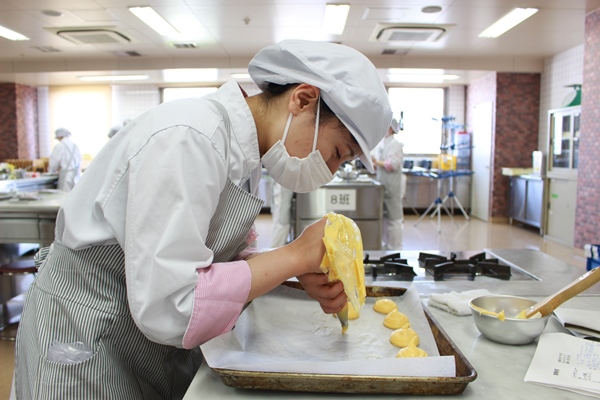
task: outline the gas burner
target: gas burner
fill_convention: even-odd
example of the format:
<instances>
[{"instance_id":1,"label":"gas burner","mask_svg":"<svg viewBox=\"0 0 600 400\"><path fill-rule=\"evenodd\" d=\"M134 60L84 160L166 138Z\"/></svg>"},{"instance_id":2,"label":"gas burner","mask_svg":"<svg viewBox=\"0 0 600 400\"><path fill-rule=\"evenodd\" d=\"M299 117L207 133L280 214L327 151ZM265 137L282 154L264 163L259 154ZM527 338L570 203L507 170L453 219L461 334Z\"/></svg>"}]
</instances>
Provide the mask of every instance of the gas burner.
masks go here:
<instances>
[{"instance_id":1,"label":"gas burner","mask_svg":"<svg viewBox=\"0 0 600 400\"><path fill-rule=\"evenodd\" d=\"M499 264L499 259L486 259L485 253L480 253L466 259L457 259L457 253L451 253L450 258L435 254L419 253L418 259L420 267L424 268L429 274L433 275L435 281L444 280L449 277L461 276L465 277L469 280L474 280L476 276L482 276L491 277L504 280L510 280L511 274L511 267Z\"/></svg>"},{"instance_id":2,"label":"gas burner","mask_svg":"<svg viewBox=\"0 0 600 400\"><path fill-rule=\"evenodd\" d=\"M407 259L402 259L400 253L395 253L383 256L378 259L371 260L369 254L365 254L364 263L365 274L371 275L374 281L378 279L383 280L412 281L417 274L414 271L413 267L409 266Z\"/></svg>"}]
</instances>

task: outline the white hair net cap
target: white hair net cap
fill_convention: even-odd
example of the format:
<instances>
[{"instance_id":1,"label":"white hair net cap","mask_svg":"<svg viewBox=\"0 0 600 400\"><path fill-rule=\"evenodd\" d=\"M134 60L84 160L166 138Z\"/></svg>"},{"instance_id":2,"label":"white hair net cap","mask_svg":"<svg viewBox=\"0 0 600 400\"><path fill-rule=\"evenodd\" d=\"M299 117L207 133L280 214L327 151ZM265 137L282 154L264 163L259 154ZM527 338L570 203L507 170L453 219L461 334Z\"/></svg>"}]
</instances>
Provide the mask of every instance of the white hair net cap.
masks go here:
<instances>
[{"instance_id":1,"label":"white hair net cap","mask_svg":"<svg viewBox=\"0 0 600 400\"><path fill-rule=\"evenodd\" d=\"M71 132L65 128L57 128L55 132L55 137L66 137L71 136Z\"/></svg>"},{"instance_id":2,"label":"white hair net cap","mask_svg":"<svg viewBox=\"0 0 600 400\"><path fill-rule=\"evenodd\" d=\"M317 42L301 40L286 40L277 44L266 47L259 51L249 63L248 71L255 83L263 90L269 82L281 85L299 83L306 83L319 88L323 100L352 134L362 150L361 161L369 171L374 172L370 153L387 133L392 116L388 95L375 67L365 56L356 50L343 45L325 42Z\"/></svg>"},{"instance_id":3,"label":"white hair net cap","mask_svg":"<svg viewBox=\"0 0 600 400\"><path fill-rule=\"evenodd\" d=\"M397 119L393 118L391 122L390 126L394 133L398 133L400 129L399 123Z\"/></svg>"}]
</instances>

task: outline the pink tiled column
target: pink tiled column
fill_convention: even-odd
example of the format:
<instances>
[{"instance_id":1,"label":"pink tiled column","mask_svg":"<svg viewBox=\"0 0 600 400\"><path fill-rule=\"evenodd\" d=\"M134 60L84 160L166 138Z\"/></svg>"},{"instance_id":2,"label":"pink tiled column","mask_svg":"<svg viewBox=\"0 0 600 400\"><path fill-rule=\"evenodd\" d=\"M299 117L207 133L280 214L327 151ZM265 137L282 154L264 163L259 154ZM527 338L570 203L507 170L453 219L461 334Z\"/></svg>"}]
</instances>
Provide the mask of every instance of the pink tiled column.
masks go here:
<instances>
[{"instance_id":1,"label":"pink tiled column","mask_svg":"<svg viewBox=\"0 0 600 400\"><path fill-rule=\"evenodd\" d=\"M596 244L600 243L600 72L598 66L600 62L600 9L586 15L584 53L584 75L582 89L581 135L579 147L579 159L577 189L577 200L575 230L575 247L581 248L587 243Z\"/></svg>"}]
</instances>

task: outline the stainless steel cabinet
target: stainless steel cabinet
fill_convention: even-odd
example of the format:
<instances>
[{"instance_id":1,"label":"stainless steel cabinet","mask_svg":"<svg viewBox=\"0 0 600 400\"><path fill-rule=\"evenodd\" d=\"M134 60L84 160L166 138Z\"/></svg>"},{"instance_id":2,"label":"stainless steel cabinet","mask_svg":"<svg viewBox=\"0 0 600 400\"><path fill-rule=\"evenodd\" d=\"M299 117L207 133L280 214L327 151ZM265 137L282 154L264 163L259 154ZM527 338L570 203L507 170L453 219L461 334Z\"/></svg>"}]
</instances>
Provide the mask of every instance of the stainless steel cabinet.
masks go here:
<instances>
[{"instance_id":1,"label":"stainless steel cabinet","mask_svg":"<svg viewBox=\"0 0 600 400\"><path fill-rule=\"evenodd\" d=\"M355 181L331 182L314 192L296 194L294 209L295 218L294 237L298 237L307 226L317 221L329 212L335 212L353 219L361 231L364 250L381 250L381 245L383 225L383 185L373 181L363 183Z\"/></svg>"},{"instance_id":2,"label":"stainless steel cabinet","mask_svg":"<svg viewBox=\"0 0 600 400\"><path fill-rule=\"evenodd\" d=\"M534 226L540 229L540 234L543 234L542 221L543 211L544 183L543 179L539 177L512 176L510 182L509 214L509 218L511 225L514 220Z\"/></svg>"}]
</instances>

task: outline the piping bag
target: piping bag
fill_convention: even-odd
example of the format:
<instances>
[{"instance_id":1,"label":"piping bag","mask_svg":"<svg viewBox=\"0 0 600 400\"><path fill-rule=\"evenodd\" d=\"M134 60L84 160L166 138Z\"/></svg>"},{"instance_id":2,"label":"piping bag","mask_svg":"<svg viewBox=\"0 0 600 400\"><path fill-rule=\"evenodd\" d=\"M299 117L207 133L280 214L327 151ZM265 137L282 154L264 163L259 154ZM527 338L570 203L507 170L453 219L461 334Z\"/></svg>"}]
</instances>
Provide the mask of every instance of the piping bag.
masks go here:
<instances>
[{"instance_id":1,"label":"piping bag","mask_svg":"<svg viewBox=\"0 0 600 400\"><path fill-rule=\"evenodd\" d=\"M341 281L349 302L357 312L361 309L365 302L366 293L363 260L363 251L362 238L359 228L353 220L343 215L335 213L329 213L325 216L327 220L325 227L323 240L326 250L320 266L321 270L328 275L329 281ZM343 309L337 315L342 327L342 334L348 330L348 302Z\"/></svg>"}]
</instances>

